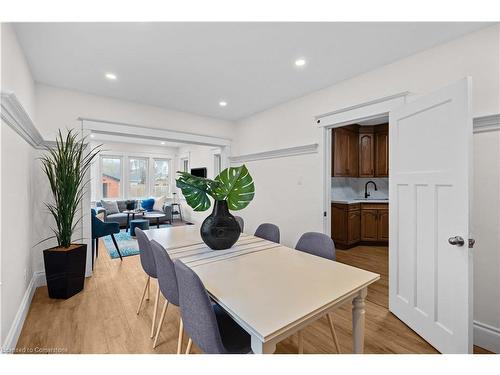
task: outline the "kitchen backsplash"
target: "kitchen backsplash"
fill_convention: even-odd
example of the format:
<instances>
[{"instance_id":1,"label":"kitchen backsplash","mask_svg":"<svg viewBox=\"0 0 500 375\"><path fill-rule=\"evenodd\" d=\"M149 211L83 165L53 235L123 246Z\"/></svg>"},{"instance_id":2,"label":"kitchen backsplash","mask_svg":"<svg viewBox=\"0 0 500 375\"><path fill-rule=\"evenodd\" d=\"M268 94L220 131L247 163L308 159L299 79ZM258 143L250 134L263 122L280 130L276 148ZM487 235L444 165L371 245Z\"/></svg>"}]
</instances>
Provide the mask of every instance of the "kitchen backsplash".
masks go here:
<instances>
[{"instance_id":1,"label":"kitchen backsplash","mask_svg":"<svg viewBox=\"0 0 500 375\"><path fill-rule=\"evenodd\" d=\"M347 200L360 198L364 198L364 191L365 183L371 180L375 182L378 190L374 192L374 188L372 184L367 187L370 194L370 198L379 199L388 198L388 178L364 178L342 177L332 177L331 180L332 196L332 200Z\"/></svg>"}]
</instances>

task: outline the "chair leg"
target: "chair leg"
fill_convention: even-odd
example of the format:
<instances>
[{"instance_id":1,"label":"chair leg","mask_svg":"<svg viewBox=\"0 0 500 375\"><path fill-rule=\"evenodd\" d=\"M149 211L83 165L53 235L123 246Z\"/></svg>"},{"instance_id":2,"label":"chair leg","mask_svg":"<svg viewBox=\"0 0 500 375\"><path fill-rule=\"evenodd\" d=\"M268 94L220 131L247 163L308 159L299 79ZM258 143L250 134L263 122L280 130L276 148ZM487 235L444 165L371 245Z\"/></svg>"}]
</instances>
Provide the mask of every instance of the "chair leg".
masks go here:
<instances>
[{"instance_id":1,"label":"chair leg","mask_svg":"<svg viewBox=\"0 0 500 375\"><path fill-rule=\"evenodd\" d=\"M165 300L164 307L163 307L159 322L156 333L153 345L153 349L155 349L157 345L157 340L158 342L159 335L162 325L164 321L165 315L169 304L169 300Z\"/></svg>"},{"instance_id":2,"label":"chair leg","mask_svg":"<svg viewBox=\"0 0 500 375\"><path fill-rule=\"evenodd\" d=\"M138 315L140 311L140 309L142 305L146 292L147 288L148 289L150 281L150 277L148 276L147 275L146 283L144 287L144 289L140 301L136 314Z\"/></svg>"},{"instance_id":3,"label":"chair leg","mask_svg":"<svg viewBox=\"0 0 500 375\"><path fill-rule=\"evenodd\" d=\"M94 263L95 247L95 242L93 238L92 241L92 271L94 268Z\"/></svg>"},{"instance_id":4,"label":"chair leg","mask_svg":"<svg viewBox=\"0 0 500 375\"><path fill-rule=\"evenodd\" d=\"M184 334L183 323L182 318L180 318L179 329L178 339L177 354L181 354L183 339L183 332Z\"/></svg>"},{"instance_id":5,"label":"chair leg","mask_svg":"<svg viewBox=\"0 0 500 375\"><path fill-rule=\"evenodd\" d=\"M185 354L190 354L192 345L192 340L193 339L189 338L186 351Z\"/></svg>"},{"instance_id":6,"label":"chair leg","mask_svg":"<svg viewBox=\"0 0 500 375\"><path fill-rule=\"evenodd\" d=\"M113 242L118 253L121 261L123 260L122 256L117 243L115 238L114 234L111 234L111 239L112 237Z\"/></svg>"},{"instance_id":7,"label":"chair leg","mask_svg":"<svg viewBox=\"0 0 500 375\"><path fill-rule=\"evenodd\" d=\"M97 238L95 239L96 255L96 260L98 256L98 250L99 238Z\"/></svg>"},{"instance_id":8,"label":"chair leg","mask_svg":"<svg viewBox=\"0 0 500 375\"><path fill-rule=\"evenodd\" d=\"M298 354L303 354L303 332L301 329L298 333Z\"/></svg>"},{"instance_id":9,"label":"chair leg","mask_svg":"<svg viewBox=\"0 0 500 375\"><path fill-rule=\"evenodd\" d=\"M336 333L333 322L333 318L331 313L328 313L327 316L331 332L334 343L338 354L341 354L340 346Z\"/></svg>"},{"instance_id":10,"label":"chair leg","mask_svg":"<svg viewBox=\"0 0 500 375\"><path fill-rule=\"evenodd\" d=\"M151 331L150 338L153 338L154 336L154 331L156 319L157 314L158 306L160 291L159 285L158 284L157 291L157 292L155 300L154 311L153 315Z\"/></svg>"}]
</instances>

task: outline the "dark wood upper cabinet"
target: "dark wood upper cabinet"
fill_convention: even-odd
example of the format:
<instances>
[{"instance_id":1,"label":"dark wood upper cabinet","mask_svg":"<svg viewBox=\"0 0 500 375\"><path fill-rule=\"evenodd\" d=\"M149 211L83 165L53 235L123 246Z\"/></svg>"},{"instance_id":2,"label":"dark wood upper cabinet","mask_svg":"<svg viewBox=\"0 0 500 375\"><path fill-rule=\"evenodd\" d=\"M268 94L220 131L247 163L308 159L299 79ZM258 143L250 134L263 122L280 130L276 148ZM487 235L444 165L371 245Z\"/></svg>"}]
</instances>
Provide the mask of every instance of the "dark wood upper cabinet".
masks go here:
<instances>
[{"instance_id":1,"label":"dark wood upper cabinet","mask_svg":"<svg viewBox=\"0 0 500 375\"><path fill-rule=\"evenodd\" d=\"M388 125L383 125L375 127L375 139L375 153L374 151L375 159L375 170L374 177L388 177L389 173L389 152Z\"/></svg>"},{"instance_id":2,"label":"dark wood upper cabinet","mask_svg":"<svg viewBox=\"0 0 500 375\"><path fill-rule=\"evenodd\" d=\"M339 177L353 177L358 176L358 151L357 128L356 126L348 126L350 127L345 127L333 129L332 134L332 153L333 157L332 170L332 176Z\"/></svg>"},{"instance_id":3,"label":"dark wood upper cabinet","mask_svg":"<svg viewBox=\"0 0 500 375\"><path fill-rule=\"evenodd\" d=\"M360 127L359 134L359 177L374 177L374 136L372 127Z\"/></svg>"},{"instance_id":4,"label":"dark wood upper cabinet","mask_svg":"<svg viewBox=\"0 0 500 375\"><path fill-rule=\"evenodd\" d=\"M388 177L389 168L388 141L388 124L383 125L367 126L352 125L333 129L332 134L332 177Z\"/></svg>"}]
</instances>

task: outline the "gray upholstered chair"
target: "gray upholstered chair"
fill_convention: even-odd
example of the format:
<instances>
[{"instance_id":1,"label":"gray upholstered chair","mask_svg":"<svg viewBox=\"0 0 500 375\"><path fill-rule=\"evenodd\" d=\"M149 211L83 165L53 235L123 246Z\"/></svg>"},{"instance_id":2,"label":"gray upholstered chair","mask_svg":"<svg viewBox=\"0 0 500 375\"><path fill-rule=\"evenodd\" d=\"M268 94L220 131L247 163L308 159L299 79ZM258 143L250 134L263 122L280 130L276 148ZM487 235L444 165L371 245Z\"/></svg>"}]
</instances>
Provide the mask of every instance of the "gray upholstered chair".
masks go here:
<instances>
[{"instance_id":1,"label":"gray upholstered chair","mask_svg":"<svg viewBox=\"0 0 500 375\"><path fill-rule=\"evenodd\" d=\"M157 269L157 273L159 288L166 300L164 304L158 325L153 346L153 348L156 348L160 332L169 303L176 306L179 306L179 293L177 284L177 280L173 263L165 248L153 239L151 242L151 249L154 256ZM180 318L177 353L180 354L182 345L183 331L183 322Z\"/></svg>"},{"instance_id":2,"label":"gray upholstered chair","mask_svg":"<svg viewBox=\"0 0 500 375\"><path fill-rule=\"evenodd\" d=\"M139 304L138 308L136 313L139 314L143 301L147 291L147 300L149 300L149 294L151 278L157 279L157 273L155 261L151 248L150 242L145 233L140 228L136 228L135 232L138 243L141 264L143 269L147 276L145 285ZM158 287L156 295L155 302L153 317L150 336L152 338L154 334L155 323L156 319L159 299L160 288Z\"/></svg>"},{"instance_id":3,"label":"gray upholstered chair","mask_svg":"<svg viewBox=\"0 0 500 375\"><path fill-rule=\"evenodd\" d=\"M259 225L255 232L254 236L258 237L277 243L281 242L280 241L280 232L279 227L273 224L269 223L264 223L260 225Z\"/></svg>"},{"instance_id":4,"label":"gray upholstered chair","mask_svg":"<svg viewBox=\"0 0 500 375\"><path fill-rule=\"evenodd\" d=\"M250 335L246 332L219 306L212 303L202 282L196 273L179 260L174 261L175 269L178 282L180 308L185 330L190 338L186 352L187 355L190 351L193 340L204 353L211 354L236 354L249 353L251 350Z\"/></svg>"},{"instance_id":5,"label":"gray upholstered chair","mask_svg":"<svg viewBox=\"0 0 500 375\"><path fill-rule=\"evenodd\" d=\"M242 217L238 216L234 216L234 217L238 223L240 227L242 233L244 230L244 221Z\"/></svg>"},{"instance_id":6,"label":"gray upholstered chair","mask_svg":"<svg viewBox=\"0 0 500 375\"><path fill-rule=\"evenodd\" d=\"M304 252L330 260L335 260L335 248L333 240L328 236L322 233L314 232L307 232L302 235L298 241L295 248L300 251ZM327 317L334 343L339 354L341 354L340 347L334 326L333 321L332 313L328 313ZM303 346L302 332L300 330L298 334L299 338L299 352L302 352Z\"/></svg>"}]
</instances>

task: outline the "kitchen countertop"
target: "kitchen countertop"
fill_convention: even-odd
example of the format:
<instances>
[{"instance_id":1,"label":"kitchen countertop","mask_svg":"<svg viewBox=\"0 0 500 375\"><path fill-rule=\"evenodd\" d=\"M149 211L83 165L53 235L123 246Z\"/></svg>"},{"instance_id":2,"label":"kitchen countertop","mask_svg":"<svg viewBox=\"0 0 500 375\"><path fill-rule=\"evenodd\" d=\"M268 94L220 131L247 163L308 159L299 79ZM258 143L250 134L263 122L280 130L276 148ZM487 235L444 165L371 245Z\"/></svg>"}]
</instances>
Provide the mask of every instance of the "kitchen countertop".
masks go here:
<instances>
[{"instance_id":1,"label":"kitchen countertop","mask_svg":"<svg viewBox=\"0 0 500 375\"><path fill-rule=\"evenodd\" d=\"M331 200L331 203L348 204L368 203L383 203L388 204L390 200L386 199L367 199L359 198L359 199L339 200Z\"/></svg>"}]
</instances>

